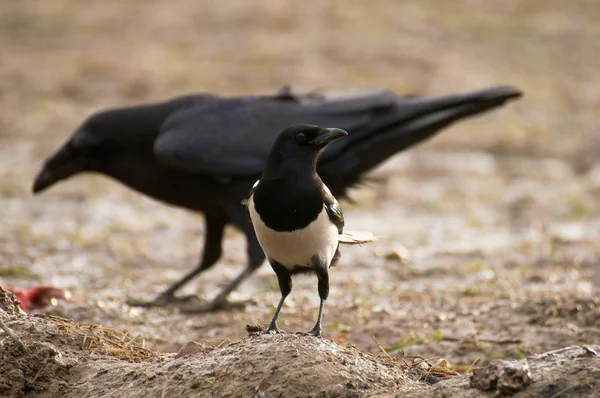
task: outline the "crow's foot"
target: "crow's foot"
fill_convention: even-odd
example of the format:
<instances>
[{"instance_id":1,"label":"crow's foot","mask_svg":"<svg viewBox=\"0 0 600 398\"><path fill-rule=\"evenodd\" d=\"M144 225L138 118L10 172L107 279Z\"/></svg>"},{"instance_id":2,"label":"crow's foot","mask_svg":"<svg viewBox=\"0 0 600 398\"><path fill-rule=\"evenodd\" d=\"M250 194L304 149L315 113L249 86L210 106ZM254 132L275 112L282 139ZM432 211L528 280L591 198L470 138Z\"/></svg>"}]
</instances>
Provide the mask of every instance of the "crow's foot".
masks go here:
<instances>
[{"instance_id":1,"label":"crow's foot","mask_svg":"<svg viewBox=\"0 0 600 398\"><path fill-rule=\"evenodd\" d=\"M149 301L128 297L126 300L126 304L130 306L150 308L155 307L174 307L176 308L182 305L188 305L204 301L196 295L181 296L165 295L160 295L153 300Z\"/></svg>"},{"instance_id":2,"label":"crow's foot","mask_svg":"<svg viewBox=\"0 0 600 398\"><path fill-rule=\"evenodd\" d=\"M217 300L219 301L214 300L212 301L207 301L199 302L187 303L177 306L183 313L202 313L215 312L225 310L231 310L244 309L248 305L256 303L252 300L239 301Z\"/></svg>"}]
</instances>

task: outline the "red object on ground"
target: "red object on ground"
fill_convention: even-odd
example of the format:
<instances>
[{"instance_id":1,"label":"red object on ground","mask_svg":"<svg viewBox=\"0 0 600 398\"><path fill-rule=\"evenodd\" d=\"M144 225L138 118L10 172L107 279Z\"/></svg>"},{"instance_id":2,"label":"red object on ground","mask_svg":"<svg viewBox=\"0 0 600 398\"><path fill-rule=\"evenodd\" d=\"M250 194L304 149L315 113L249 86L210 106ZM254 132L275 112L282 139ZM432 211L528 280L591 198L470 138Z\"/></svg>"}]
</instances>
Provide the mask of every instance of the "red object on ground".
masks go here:
<instances>
[{"instance_id":1,"label":"red object on ground","mask_svg":"<svg viewBox=\"0 0 600 398\"><path fill-rule=\"evenodd\" d=\"M30 311L30 310L42 308L52 304L57 299L69 300L71 296L71 292L59 288L48 286L39 286L28 289L20 289L12 287L7 287L6 289L14 294L20 303L20 308L26 313Z\"/></svg>"}]
</instances>

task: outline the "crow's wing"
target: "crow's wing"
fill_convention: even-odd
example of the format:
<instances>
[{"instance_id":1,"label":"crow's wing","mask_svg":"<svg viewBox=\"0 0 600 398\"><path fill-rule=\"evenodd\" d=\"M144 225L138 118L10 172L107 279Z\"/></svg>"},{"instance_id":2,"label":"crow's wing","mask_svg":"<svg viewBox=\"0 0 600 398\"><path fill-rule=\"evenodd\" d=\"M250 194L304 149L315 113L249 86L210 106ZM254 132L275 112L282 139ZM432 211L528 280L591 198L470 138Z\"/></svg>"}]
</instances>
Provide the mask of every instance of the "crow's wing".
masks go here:
<instances>
[{"instance_id":1,"label":"crow's wing","mask_svg":"<svg viewBox=\"0 0 600 398\"><path fill-rule=\"evenodd\" d=\"M137 150L148 148L152 149L155 141L160 132L159 127L172 115L187 109L219 101L219 97L212 94L191 94L173 98L167 101L141 104L132 106L102 110L92 115L85 122L90 125L91 129L83 129L80 133L73 136L72 140L75 147L91 147L95 144L110 142L117 144L123 148Z\"/></svg>"},{"instance_id":2,"label":"crow's wing","mask_svg":"<svg viewBox=\"0 0 600 398\"><path fill-rule=\"evenodd\" d=\"M189 172L222 175L253 175L262 172L273 143L282 130L292 125L305 123L326 127L335 127L353 131L369 124L376 110L393 106L397 97L389 91L375 90L329 93L323 95L308 94L302 96L282 95L255 97L242 97L225 99L179 111L166 120L154 145L154 153L159 162L167 167ZM334 152L339 151L346 144L342 143L327 151L324 157L333 156Z\"/></svg>"}]
</instances>

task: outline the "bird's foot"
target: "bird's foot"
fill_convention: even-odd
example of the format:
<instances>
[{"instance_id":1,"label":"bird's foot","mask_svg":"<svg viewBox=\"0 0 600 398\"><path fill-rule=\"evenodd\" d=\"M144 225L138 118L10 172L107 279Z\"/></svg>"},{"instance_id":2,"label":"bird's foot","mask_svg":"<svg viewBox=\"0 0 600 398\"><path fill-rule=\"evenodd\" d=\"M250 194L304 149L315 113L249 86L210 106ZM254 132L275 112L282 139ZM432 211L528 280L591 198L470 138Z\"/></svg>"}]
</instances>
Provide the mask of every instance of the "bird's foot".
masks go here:
<instances>
[{"instance_id":1,"label":"bird's foot","mask_svg":"<svg viewBox=\"0 0 600 398\"><path fill-rule=\"evenodd\" d=\"M183 305L189 305L193 303L197 303L202 301L202 299L196 295L178 296L161 294L154 299L150 301L142 300L130 297L126 298L126 304L130 306L149 308L156 307L174 307L176 308Z\"/></svg>"},{"instance_id":2,"label":"bird's foot","mask_svg":"<svg viewBox=\"0 0 600 398\"><path fill-rule=\"evenodd\" d=\"M129 297L126 300L126 304L132 306L148 308L159 307L179 308L183 313L204 313L222 310L244 309L247 304L256 304L251 300L236 302L232 302L225 299L216 299L210 302L203 299L196 295L178 296L161 294L153 300L149 301L141 300Z\"/></svg>"},{"instance_id":3,"label":"bird's foot","mask_svg":"<svg viewBox=\"0 0 600 398\"><path fill-rule=\"evenodd\" d=\"M307 332L297 332L296 334L304 336L312 336L322 338L321 329L320 325L319 327L317 327L315 326L314 328Z\"/></svg>"},{"instance_id":4,"label":"bird's foot","mask_svg":"<svg viewBox=\"0 0 600 398\"><path fill-rule=\"evenodd\" d=\"M197 313L195 314L213 312L224 310L231 310L244 309L247 305L256 304L253 300L236 301L220 300L214 300L212 301L208 301L188 303L183 304L178 306L181 312L190 314Z\"/></svg>"},{"instance_id":5,"label":"bird's foot","mask_svg":"<svg viewBox=\"0 0 600 398\"><path fill-rule=\"evenodd\" d=\"M258 325L246 325L246 329L249 334L250 335L259 336L257 335L272 334L280 334L287 333L276 326L275 327L271 327L271 326L265 329L262 326Z\"/></svg>"},{"instance_id":6,"label":"bird's foot","mask_svg":"<svg viewBox=\"0 0 600 398\"><path fill-rule=\"evenodd\" d=\"M286 333L286 332L278 328L277 325L271 325L266 329L265 329L260 333L263 334L279 334Z\"/></svg>"}]
</instances>

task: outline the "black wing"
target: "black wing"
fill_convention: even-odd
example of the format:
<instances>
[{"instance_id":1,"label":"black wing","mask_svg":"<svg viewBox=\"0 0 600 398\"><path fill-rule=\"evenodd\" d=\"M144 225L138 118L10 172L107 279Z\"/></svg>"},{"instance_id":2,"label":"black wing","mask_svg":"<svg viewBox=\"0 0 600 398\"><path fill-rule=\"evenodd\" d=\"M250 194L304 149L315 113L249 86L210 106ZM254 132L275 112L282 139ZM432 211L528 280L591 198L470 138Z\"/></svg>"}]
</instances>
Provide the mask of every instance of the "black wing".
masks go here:
<instances>
[{"instance_id":1,"label":"black wing","mask_svg":"<svg viewBox=\"0 0 600 398\"><path fill-rule=\"evenodd\" d=\"M370 123L377 108L393 106L396 97L390 91L373 91L338 94L293 96L288 91L271 96L230 98L179 111L166 120L154 145L154 153L159 162L168 167L189 172L224 175L253 175L261 172L275 139L282 130L292 125L304 123L328 127L336 127L348 130L356 130Z\"/></svg>"},{"instance_id":2,"label":"black wing","mask_svg":"<svg viewBox=\"0 0 600 398\"><path fill-rule=\"evenodd\" d=\"M336 226L339 234L342 234L344 226L344 219L342 210L337 201L328 191L327 188L324 193L324 201L325 205L329 218Z\"/></svg>"},{"instance_id":3,"label":"black wing","mask_svg":"<svg viewBox=\"0 0 600 398\"><path fill-rule=\"evenodd\" d=\"M92 134L86 139L101 142L109 142L118 144L122 148L139 150L147 147L152 150L153 144L160 132L161 125L171 116L190 108L196 107L219 101L219 97L212 94L191 94L173 98L167 101L141 104L132 106L102 110L90 116L85 123L92 123L93 129L82 128L81 133ZM79 144L80 139L77 135L72 138Z\"/></svg>"}]
</instances>

